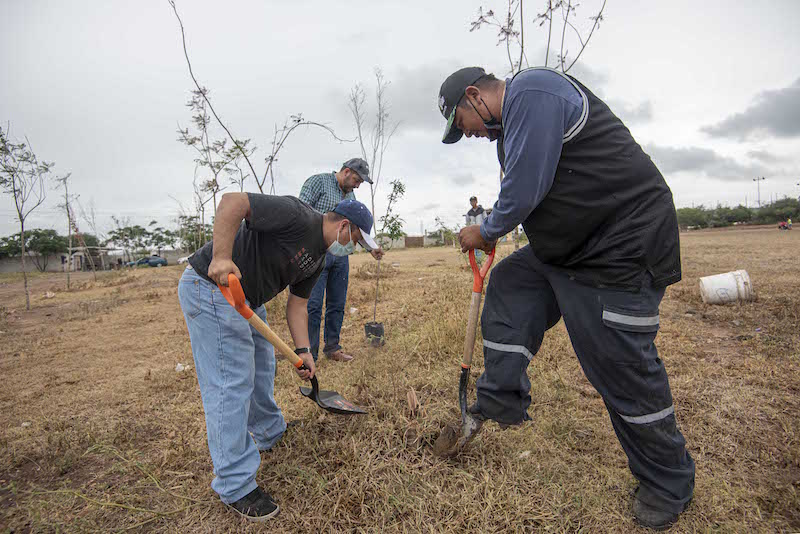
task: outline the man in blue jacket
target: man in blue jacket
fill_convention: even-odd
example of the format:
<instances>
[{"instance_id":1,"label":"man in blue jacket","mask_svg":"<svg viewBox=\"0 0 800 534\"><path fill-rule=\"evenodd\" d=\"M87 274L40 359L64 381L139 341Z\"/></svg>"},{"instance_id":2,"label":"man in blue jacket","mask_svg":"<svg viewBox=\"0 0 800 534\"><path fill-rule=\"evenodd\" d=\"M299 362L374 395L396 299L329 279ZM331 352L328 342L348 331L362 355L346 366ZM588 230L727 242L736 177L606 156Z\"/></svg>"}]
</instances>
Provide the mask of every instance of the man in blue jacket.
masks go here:
<instances>
[{"instance_id":1,"label":"man in blue jacket","mask_svg":"<svg viewBox=\"0 0 800 534\"><path fill-rule=\"evenodd\" d=\"M655 165L608 106L575 78L547 68L528 69L503 82L478 67L460 69L445 80L439 93L439 107L447 122L443 143L456 143L463 135L496 141L499 162L506 175L490 216L479 225L466 226L459 234L462 250L479 249L490 251L497 239L522 224L531 243L500 262L494 269L488 285L482 319L485 371L477 382L477 402L469 409L478 429L487 418L509 426L529 420L530 383L526 375L527 365L540 348L545 332L563 318L583 370L606 404L615 432L629 460L630 469L639 482L633 506L634 516L642 525L657 529L669 528L692 499L695 467L677 423L667 375L654 343L659 324L659 306L666 286L681 280L681 270L677 220L671 192Z\"/></svg>"}]
</instances>

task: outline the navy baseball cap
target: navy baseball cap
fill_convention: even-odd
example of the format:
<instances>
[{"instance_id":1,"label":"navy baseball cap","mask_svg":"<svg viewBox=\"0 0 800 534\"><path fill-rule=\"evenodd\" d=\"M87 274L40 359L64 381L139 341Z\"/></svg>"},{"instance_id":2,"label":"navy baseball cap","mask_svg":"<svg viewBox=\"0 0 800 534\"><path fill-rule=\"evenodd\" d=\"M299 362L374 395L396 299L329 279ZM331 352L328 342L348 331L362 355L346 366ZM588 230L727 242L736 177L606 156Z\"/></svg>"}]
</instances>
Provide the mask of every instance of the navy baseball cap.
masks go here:
<instances>
[{"instance_id":1,"label":"navy baseball cap","mask_svg":"<svg viewBox=\"0 0 800 534\"><path fill-rule=\"evenodd\" d=\"M458 128L454 124L457 106L463 97L465 93L466 88L473 85L481 78L486 75L486 71L480 67L467 67L459 70L450 75L441 86L438 101L438 105L441 113L448 122L442 140L443 143L450 144L457 142L463 136L463 132Z\"/></svg>"},{"instance_id":2,"label":"navy baseball cap","mask_svg":"<svg viewBox=\"0 0 800 534\"><path fill-rule=\"evenodd\" d=\"M373 217L368 208L362 203L356 200L351 199L347 199L342 201L334 208L334 212L344 217L357 226L361 231L362 239L358 242L368 251L380 248L370 234L373 224Z\"/></svg>"}]
</instances>

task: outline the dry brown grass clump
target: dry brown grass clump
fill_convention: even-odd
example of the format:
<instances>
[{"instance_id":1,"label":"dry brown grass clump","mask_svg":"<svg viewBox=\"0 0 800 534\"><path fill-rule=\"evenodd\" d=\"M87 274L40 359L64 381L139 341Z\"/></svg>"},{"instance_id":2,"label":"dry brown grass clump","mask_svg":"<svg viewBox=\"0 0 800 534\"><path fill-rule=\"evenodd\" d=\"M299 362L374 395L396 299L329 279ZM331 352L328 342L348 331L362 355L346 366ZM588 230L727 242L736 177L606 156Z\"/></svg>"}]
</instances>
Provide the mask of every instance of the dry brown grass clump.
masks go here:
<instances>
[{"instance_id":1,"label":"dry brown grass clump","mask_svg":"<svg viewBox=\"0 0 800 534\"><path fill-rule=\"evenodd\" d=\"M280 362L275 394L287 418L302 421L263 459L258 479L282 505L281 515L264 528L284 532L483 532L546 531L636 532L629 510L634 483L601 401L582 375L562 323L551 331L529 369L532 386L531 423L505 432L490 424L462 456L446 461L433 456L431 446L443 425L458 420L457 386L471 278L458 251L448 248L392 251L382 265L396 263L394 275L382 280L377 317L386 326L387 342L382 349L368 347L362 325L373 318L374 278L357 276L375 264L366 253L354 257L342 342L357 358L349 364L321 361L320 383L369 409L369 415L347 418L327 414L297 393L298 381L285 362ZM264 530L226 513L209 487L212 476L201 402L194 371L175 373L175 363L192 363L189 342L174 290L181 271L178 267L123 274L50 299L35 297L32 313L19 312L18 281L0 289L9 310L0 355L0 526L18 530L214 532ZM763 230L682 234L685 280L669 289L662 307L662 327L657 343L669 370L680 424L698 467L695 500L674 531L767 532L800 530L800 324L796 302L800 297L800 278L796 273L797 233ZM759 295L758 302L713 308L699 301L698 277L741 268L748 269ZM269 323L287 340L283 295L268 306ZM80 302L113 303L117 306L96 309L81 315ZM34 284L59 285L53 277L42 277ZM412 412L408 400L411 389L420 406ZM482 368L477 355L472 384Z\"/></svg>"}]
</instances>

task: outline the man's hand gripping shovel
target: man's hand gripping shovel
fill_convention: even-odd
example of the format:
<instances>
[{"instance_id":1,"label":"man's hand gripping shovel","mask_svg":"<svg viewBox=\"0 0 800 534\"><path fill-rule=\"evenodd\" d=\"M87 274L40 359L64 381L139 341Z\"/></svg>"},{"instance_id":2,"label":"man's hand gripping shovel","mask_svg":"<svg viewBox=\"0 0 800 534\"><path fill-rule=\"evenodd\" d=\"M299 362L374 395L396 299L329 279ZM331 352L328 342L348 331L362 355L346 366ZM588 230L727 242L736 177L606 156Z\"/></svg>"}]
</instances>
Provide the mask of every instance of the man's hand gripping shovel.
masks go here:
<instances>
[{"instance_id":1,"label":"man's hand gripping shovel","mask_svg":"<svg viewBox=\"0 0 800 534\"><path fill-rule=\"evenodd\" d=\"M274 333L271 329L245 302L245 296L241 284L235 274L231 273L228 277L228 286L218 286L225 299L260 333L286 358L298 369L307 369L303 362L287 344ZM335 392L331 391L320 390L316 375L311 380L312 388L300 388L301 394L309 398L322 408L331 412L344 415L363 414L367 412L354 405Z\"/></svg>"},{"instance_id":2,"label":"man's hand gripping shovel","mask_svg":"<svg viewBox=\"0 0 800 534\"><path fill-rule=\"evenodd\" d=\"M475 250L469 250L469 260L473 273L473 286L464 347L464 353L461 368L459 386L459 400L461 415L461 426L460 430L448 425L441 433L434 445L434 451L437 455L445 457L456 455L467 444L472 440L482 426L482 422L474 417L468 412L467 397L467 391L480 311L480 307L484 282L495 256L495 249L492 249L483 266L479 269L475 256Z\"/></svg>"}]
</instances>

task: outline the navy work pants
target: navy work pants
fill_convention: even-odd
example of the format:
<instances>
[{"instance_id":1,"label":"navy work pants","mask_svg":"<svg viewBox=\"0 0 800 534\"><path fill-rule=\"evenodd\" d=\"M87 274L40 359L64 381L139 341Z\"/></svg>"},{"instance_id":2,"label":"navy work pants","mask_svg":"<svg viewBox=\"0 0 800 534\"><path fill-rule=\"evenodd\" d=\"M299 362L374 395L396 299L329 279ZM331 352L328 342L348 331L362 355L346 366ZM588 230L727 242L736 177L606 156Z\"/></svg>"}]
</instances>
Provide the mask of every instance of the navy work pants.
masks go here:
<instances>
[{"instance_id":1,"label":"navy work pants","mask_svg":"<svg viewBox=\"0 0 800 534\"><path fill-rule=\"evenodd\" d=\"M617 436L628 458L631 471L641 484L636 498L661 509L679 514L693 494L695 465L685 446L685 440L678 428L666 370L654 343L659 325L659 305L665 290L647 285L638 292L593 287L576 282L562 269L540 263L529 245L501 261L493 270L488 284L482 318L485 371L476 384L478 401L476 407L481 416L501 423L516 424L528 419L527 409L531 403L530 384L526 372L529 362L539 350L545 332L563 317L573 346L585 375L603 398Z\"/></svg>"}]
</instances>

